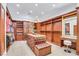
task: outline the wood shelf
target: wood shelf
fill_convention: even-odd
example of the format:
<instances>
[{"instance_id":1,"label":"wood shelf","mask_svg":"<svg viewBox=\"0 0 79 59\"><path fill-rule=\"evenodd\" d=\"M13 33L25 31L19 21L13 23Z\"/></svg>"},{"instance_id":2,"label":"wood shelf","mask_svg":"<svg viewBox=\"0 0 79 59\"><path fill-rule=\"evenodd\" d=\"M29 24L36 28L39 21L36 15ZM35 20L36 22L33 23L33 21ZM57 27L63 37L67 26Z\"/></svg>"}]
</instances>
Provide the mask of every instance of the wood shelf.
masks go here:
<instances>
[{"instance_id":1,"label":"wood shelf","mask_svg":"<svg viewBox=\"0 0 79 59\"><path fill-rule=\"evenodd\" d=\"M40 31L43 32L63 32L61 31Z\"/></svg>"},{"instance_id":2,"label":"wood shelf","mask_svg":"<svg viewBox=\"0 0 79 59\"><path fill-rule=\"evenodd\" d=\"M51 31L40 31L43 32L53 32Z\"/></svg>"},{"instance_id":3,"label":"wood shelf","mask_svg":"<svg viewBox=\"0 0 79 59\"><path fill-rule=\"evenodd\" d=\"M24 39L23 36L24 32L23 27L23 21L16 21L15 23L17 24L13 27L16 27L14 28L15 34L15 39L18 40L23 40Z\"/></svg>"},{"instance_id":4,"label":"wood shelf","mask_svg":"<svg viewBox=\"0 0 79 59\"><path fill-rule=\"evenodd\" d=\"M61 27L63 26L61 24L62 24L60 20L61 18L59 19L59 18L56 18L56 20L53 21L51 20L52 21L42 22L42 23L40 23L40 26L41 28L39 30L41 32L41 34L45 35L46 36L46 40L50 42L55 42L55 43L58 43L58 46L60 44L60 39L62 39L60 38L61 37L61 34L62 32L61 32ZM56 20L57 20L57 21ZM54 22L55 21L55 22ZM56 37L57 36L57 37Z\"/></svg>"}]
</instances>

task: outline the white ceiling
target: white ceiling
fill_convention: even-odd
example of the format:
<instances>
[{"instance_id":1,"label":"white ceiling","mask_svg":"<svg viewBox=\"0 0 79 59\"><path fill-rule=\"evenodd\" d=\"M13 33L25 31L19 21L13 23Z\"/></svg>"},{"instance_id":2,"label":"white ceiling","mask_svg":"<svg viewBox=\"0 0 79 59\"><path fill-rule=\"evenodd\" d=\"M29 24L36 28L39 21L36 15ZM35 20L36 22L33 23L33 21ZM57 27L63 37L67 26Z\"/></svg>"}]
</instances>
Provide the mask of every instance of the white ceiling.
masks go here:
<instances>
[{"instance_id":1,"label":"white ceiling","mask_svg":"<svg viewBox=\"0 0 79 59\"><path fill-rule=\"evenodd\" d=\"M65 13L75 10L76 6L76 3L8 3L7 6L11 14L13 20L26 20L27 22L27 20L31 21L35 21L38 17L39 19L39 21L44 21L48 19L48 18L52 18Z\"/></svg>"}]
</instances>

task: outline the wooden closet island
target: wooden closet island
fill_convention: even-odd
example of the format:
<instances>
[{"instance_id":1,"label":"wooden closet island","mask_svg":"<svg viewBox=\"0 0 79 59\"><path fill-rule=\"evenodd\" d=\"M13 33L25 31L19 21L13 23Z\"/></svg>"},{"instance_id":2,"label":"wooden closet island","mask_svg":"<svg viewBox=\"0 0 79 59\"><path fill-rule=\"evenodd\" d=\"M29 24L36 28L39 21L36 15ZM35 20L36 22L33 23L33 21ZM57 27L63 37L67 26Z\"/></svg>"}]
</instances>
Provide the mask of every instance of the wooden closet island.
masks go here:
<instances>
[{"instance_id":1,"label":"wooden closet island","mask_svg":"<svg viewBox=\"0 0 79 59\"><path fill-rule=\"evenodd\" d=\"M35 55L40 56L46 55L50 53L51 53L51 45L47 43L46 42L45 35L35 34L27 34L28 40L27 38L27 43L29 47L30 47L35 54ZM37 49L37 48L40 44L42 47L42 48ZM40 52L41 52L41 53L40 54Z\"/></svg>"}]
</instances>

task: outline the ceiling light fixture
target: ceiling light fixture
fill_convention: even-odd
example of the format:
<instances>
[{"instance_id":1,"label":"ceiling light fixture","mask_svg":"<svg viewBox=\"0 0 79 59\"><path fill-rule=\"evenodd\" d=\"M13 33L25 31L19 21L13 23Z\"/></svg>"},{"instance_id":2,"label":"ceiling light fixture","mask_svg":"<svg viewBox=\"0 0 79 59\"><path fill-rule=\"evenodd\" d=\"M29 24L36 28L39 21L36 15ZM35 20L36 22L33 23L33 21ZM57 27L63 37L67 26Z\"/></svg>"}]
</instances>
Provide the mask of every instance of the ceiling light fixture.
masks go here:
<instances>
[{"instance_id":1,"label":"ceiling light fixture","mask_svg":"<svg viewBox=\"0 0 79 59\"><path fill-rule=\"evenodd\" d=\"M30 14L31 13L34 11L30 10Z\"/></svg>"},{"instance_id":2,"label":"ceiling light fixture","mask_svg":"<svg viewBox=\"0 0 79 59\"><path fill-rule=\"evenodd\" d=\"M41 12L42 16L44 13L45 12Z\"/></svg>"},{"instance_id":3,"label":"ceiling light fixture","mask_svg":"<svg viewBox=\"0 0 79 59\"><path fill-rule=\"evenodd\" d=\"M16 4L17 7L20 7L20 4Z\"/></svg>"},{"instance_id":4,"label":"ceiling light fixture","mask_svg":"<svg viewBox=\"0 0 79 59\"><path fill-rule=\"evenodd\" d=\"M54 7L57 5L53 4L51 5Z\"/></svg>"},{"instance_id":5,"label":"ceiling light fixture","mask_svg":"<svg viewBox=\"0 0 79 59\"><path fill-rule=\"evenodd\" d=\"M39 4L35 4L36 8L38 5Z\"/></svg>"},{"instance_id":6,"label":"ceiling light fixture","mask_svg":"<svg viewBox=\"0 0 79 59\"><path fill-rule=\"evenodd\" d=\"M16 13L19 14L19 12Z\"/></svg>"}]
</instances>

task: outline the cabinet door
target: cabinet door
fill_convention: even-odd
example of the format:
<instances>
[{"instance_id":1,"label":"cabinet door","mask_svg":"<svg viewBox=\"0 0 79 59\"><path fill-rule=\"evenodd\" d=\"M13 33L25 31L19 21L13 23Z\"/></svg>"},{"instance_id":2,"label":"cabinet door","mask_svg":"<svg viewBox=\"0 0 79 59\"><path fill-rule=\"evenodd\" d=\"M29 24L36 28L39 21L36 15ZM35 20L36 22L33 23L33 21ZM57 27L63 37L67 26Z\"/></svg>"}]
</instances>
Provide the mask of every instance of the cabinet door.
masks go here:
<instances>
[{"instance_id":1,"label":"cabinet door","mask_svg":"<svg viewBox=\"0 0 79 59\"><path fill-rule=\"evenodd\" d=\"M62 25L61 21L59 22L57 22L53 24L53 31L61 31L62 29Z\"/></svg>"},{"instance_id":2,"label":"cabinet door","mask_svg":"<svg viewBox=\"0 0 79 59\"><path fill-rule=\"evenodd\" d=\"M60 46L61 44L61 37L60 39L61 35L59 32L55 32L54 34L53 32L53 41L55 44Z\"/></svg>"},{"instance_id":3,"label":"cabinet door","mask_svg":"<svg viewBox=\"0 0 79 59\"><path fill-rule=\"evenodd\" d=\"M78 31L77 26L76 24L74 27L74 35L77 36Z\"/></svg>"},{"instance_id":4,"label":"cabinet door","mask_svg":"<svg viewBox=\"0 0 79 59\"><path fill-rule=\"evenodd\" d=\"M77 44L76 48L77 50L76 51L79 56L79 40L77 40Z\"/></svg>"},{"instance_id":5,"label":"cabinet door","mask_svg":"<svg viewBox=\"0 0 79 59\"><path fill-rule=\"evenodd\" d=\"M46 25L46 31L52 31L52 23L50 23Z\"/></svg>"},{"instance_id":6,"label":"cabinet door","mask_svg":"<svg viewBox=\"0 0 79 59\"><path fill-rule=\"evenodd\" d=\"M46 40L50 42L52 42L52 33L51 32L47 32L46 35Z\"/></svg>"},{"instance_id":7,"label":"cabinet door","mask_svg":"<svg viewBox=\"0 0 79 59\"><path fill-rule=\"evenodd\" d=\"M46 25L42 25L41 27L41 31L46 31Z\"/></svg>"},{"instance_id":8,"label":"cabinet door","mask_svg":"<svg viewBox=\"0 0 79 59\"><path fill-rule=\"evenodd\" d=\"M17 33L16 38L16 40L23 40L23 34L21 33Z\"/></svg>"}]
</instances>

